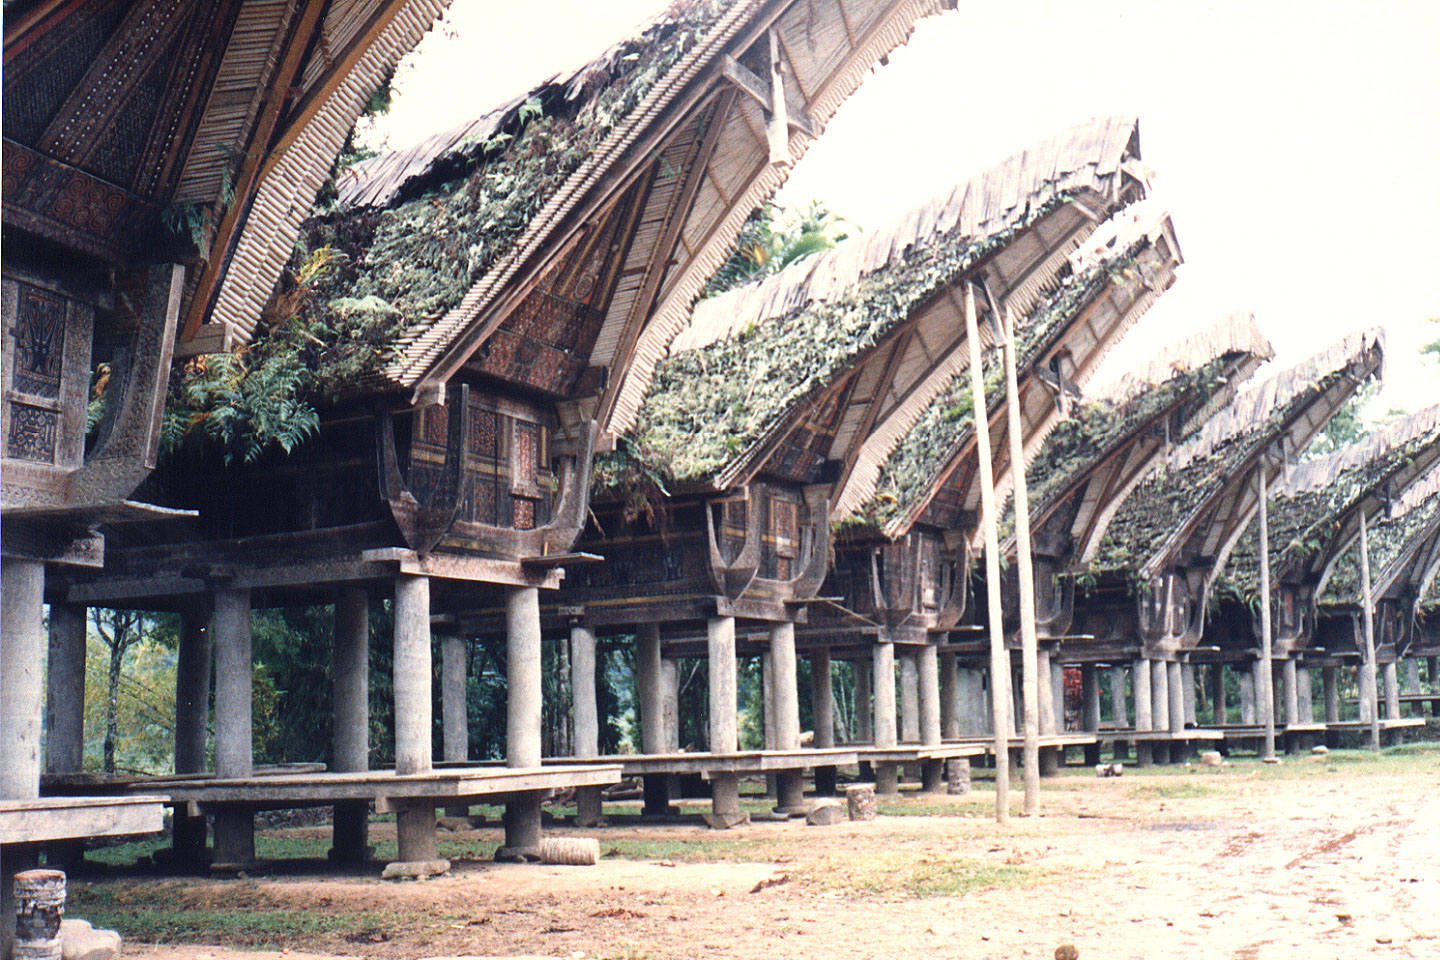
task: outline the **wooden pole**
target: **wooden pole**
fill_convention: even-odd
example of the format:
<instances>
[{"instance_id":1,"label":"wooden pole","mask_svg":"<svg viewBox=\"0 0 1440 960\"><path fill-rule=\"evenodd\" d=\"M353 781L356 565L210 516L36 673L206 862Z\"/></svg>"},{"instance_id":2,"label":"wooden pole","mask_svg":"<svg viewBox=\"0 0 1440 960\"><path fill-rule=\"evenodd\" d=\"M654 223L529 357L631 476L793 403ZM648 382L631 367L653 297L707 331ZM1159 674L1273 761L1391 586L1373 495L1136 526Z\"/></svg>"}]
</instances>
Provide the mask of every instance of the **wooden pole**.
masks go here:
<instances>
[{"instance_id":1,"label":"wooden pole","mask_svg":"<svg viewBox=\"0 0 1440 960\"><path fill-rule=\"evenodd\" d=\"M1038 648L1034 609L1034 585L1031 552L1030 523L1024 461L1022 420L1018 392L1017 363L1013 312L1006 308L1003 335L1003 349L1005 372L1010 463L1014 504L1022 659L1024 815L1038 815L1040 782L1039 757L1039 711Z\"/></svg>"},{"instance_id":2,"label":"wooden pole","mask_svg":"<svg viewBox=\"0 0 1440 960\"><path fill-rule=\"evenodd\" d=\"M1264 729L1263 762L1276 763L1275 748L1275 726L1272 663L1273 656L1270 611L1270 587L1267 508L1268 490L1265 461L1263 455L1257 469L1257 483L1259 507L1260 588L1261 642L1261 675L1264 679L1260 690Z\"/></svg>"},{"instance_id":3,"label":"wooden pole","mask_svg":"<svg viewBox=\"0 0 1440 960\"><path fill-rule=\"evenodd\" d=\"M1380 748L1380 732L1377 681L1377 670L1373 620L1373 601L1368 548L1368 524L1363 508L1360 514L1360 550L1365 658L1361 673L1361 682L1365 688L1360 692L1363 701L1366 697L1371 706L1369 719L1370 747L1377 752Z\"/></svg>"},{"instance_id":4,"label":"wooden pole","mask_svg":"<svg viewBox=\"0 0 1440 960\"><path fill-rule=\"evenodd\" d=\"M988 425L988 410L985 402L983 368L973 286L966 283L965 312L974 423L981 488L982 513L981 520L984 535L987 584L987 606L989 623L992 715L993 719L996 793L996 820L1001 823L1008 822L1009 764L1009 657L1004 645L1003 625L1000 591L1000 568L993 470Z\"/></svg>"}]
</instances>

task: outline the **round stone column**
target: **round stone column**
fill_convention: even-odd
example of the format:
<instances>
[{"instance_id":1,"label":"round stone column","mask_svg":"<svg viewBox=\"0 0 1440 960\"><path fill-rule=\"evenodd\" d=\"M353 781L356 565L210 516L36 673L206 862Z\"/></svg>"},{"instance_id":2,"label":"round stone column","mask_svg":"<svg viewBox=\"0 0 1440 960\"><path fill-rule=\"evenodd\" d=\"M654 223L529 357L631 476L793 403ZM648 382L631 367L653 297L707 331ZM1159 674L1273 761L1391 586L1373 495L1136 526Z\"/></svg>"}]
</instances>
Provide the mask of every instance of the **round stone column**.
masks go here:
<instances>
[{"instance_id":1,"label":"round stone column","mask_svg":"<svg viewBox=\"0 0 1440 960\"><path fill-rule=\"evenodd\" d=\"M508 590L506 596L507 656L507 736L506 765L512 769L541 766L543 717L542 640L538 588L516 587ZM507 803L504 816L505 844L497 853L497 859L537 859L541 835L540 794L524 794Z\"/></svg>"},{"instance_id":2,"label":"round stone column","mask_svg":"<svg viewBox=\"0 0 1440 960\"><path fill-rule=\"evenodd\" d=\"M334 607L333 755L331 768L337 772L363 772L369 769L369 595L363 587L345 587L338 593ZM368 839L369 801L364 800L337 801L334 807L331 858L340 863L356 865L369 861L371 852Z\"/></svg>"},{"instance_id":3,"label":"round stone column","mask_svg":"<svg viewBox=\"0 0 1440 960\"><path fill-rule=\"evenodd\" d=\"M250 593L249 589L224 586L215 589L212 626L216 660L215 731L215 766L217 779L247 778L253 775L252 673ZM254 860L254 816L250 810L218 810L214 818L215 845L214 858L216 864L245 864Z\"/></svg>"}]
</instances>

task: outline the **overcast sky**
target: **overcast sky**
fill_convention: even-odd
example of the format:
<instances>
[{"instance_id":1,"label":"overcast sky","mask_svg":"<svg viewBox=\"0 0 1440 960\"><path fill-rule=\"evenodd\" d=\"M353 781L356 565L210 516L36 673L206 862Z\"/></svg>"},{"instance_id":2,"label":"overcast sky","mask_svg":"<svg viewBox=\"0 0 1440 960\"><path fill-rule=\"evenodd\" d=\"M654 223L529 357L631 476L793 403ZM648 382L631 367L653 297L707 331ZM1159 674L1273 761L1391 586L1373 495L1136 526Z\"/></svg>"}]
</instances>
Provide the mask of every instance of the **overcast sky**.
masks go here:
<instances>
[{"instance_id":1,"label":"overcast sky","mask_svg":"<svg viewBox=\"0 0 1440 960\"><path fill-rule=\"evenodd\" d=\"M802 202L816 197L863 227L876 227L1006 156L1072 123L1104 114L1138 114L1144 160L1158 172L1153 195L1170 209L1186 261L1174 286L1117 351L1101 378L1233 310L1252 310L1278 350L1278 363L1293 363L1360 326L1382 324L1388 332L1387 386L1372 412L1440 403L1440 365L1420 361L1418 346L1440 336L1440 289L1440 1L1236 0L1181 5L1144 0L1030 0L1002 3L961 0L960 9L922 22L911 40L848 101L793 173L780 199ZM445 23L421 44L400 71L394 107L376 129L394 148L473 117L559 71L589 59L660 9L665 0L529 0L524 4L455 0Z\"/></svg>"}]
</instances>

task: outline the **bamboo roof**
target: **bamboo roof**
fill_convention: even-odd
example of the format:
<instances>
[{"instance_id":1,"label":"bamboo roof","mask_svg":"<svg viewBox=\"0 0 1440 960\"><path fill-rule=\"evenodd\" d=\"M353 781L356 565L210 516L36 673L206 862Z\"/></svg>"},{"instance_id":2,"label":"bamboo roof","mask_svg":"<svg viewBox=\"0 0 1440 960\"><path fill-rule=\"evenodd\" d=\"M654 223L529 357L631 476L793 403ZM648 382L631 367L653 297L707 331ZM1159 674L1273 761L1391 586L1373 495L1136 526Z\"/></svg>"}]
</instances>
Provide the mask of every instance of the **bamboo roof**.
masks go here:
<instances>
[{"instance_id":1,"label":"bamboo roof","mask_svg":"<svg viewBox=\"0 0 1440 960\"><path fill-rule=\"evenodd\" d=\"M1440 570L1440 558L1422 565L1413 563L1428 541L1434 551L1434 541L1440 530L1440 465L1436 465L1368 528L1368 540L1373 593L1376 599L1402 592L1407 583L1420 594ZM1358 538L1338 555L1320 592L1319 603L1322 607L1352 607L1361 604L1360 556Z\"/></svg>"},{"instance_id":2,"label":"bamboo roof","mask_svg":"<svg viewBox=\"0 0 1440 960\"><path fill-rule=\"evenodd\" d=\"M750 211L774 192L838 107L880 58L907 39L917 19L941 10L942 0L679 0L632 36L589 61L462 125L410 148L359 164L339 185L344 215L315 223L312 247L338 232L352 259L342 287L326 295L351 300L375 296L399 312L393 356L376 383L410 388L418 394L442 385L474 354L559 255L639 181L644 183L643 210L588 361L609 370L598 413L603 430L621 431L632 419L653 367ZM770 30L784 54L786 107L798 123L790 132L786 162L774 163L765 134L766 116L749 89L727 77L765 43Z\"/></svg>"},{"instance_id":3,"label":"bamboo roof","mask_svg":"<svg viewBox=\"0 0 1440 960\"><path fill-rule=\"evenodd\" d=\"M1383 354L1383 336L1379 328L1355 333L1301 363L1242 391L1225 409L1209 420L1192 440L1170 452L1161 468L1137 485L1116 514L1094 560L1100 571L1129 570L1147 578L1184 556L1221 568L1256 508L1253 468L1267 451L1277 450L1290 458L1309 443L1359 383L1372 374L1379 375ZM1279 462L1266 466L1267 476L1280 473Z\"/></svg>"},{"instance_id":4,"label":"bamboo roof","mask_svg":"<svg viewBox=\"0 0 1440 960\"><path fill-rule=\"evenodd\" d=\"M1301 568L1319 572L1323 581L1332 562L1353 545L1359 522L1351 515L1379 498L1414 497L1411 489L1425 487L1427 468L1440 461L1440 405L1434 405L1344 448L1294 467L1274 489L1268 516L1272 577L1282 580ZM1219 588L1245 601L1258 595L1258 520L1251 523L1232 552ZM1377 513L1388 516L1389 507Z\"/></svg>"},{"instance_id":5,"label":"bamboo roof","mask_svg":"<svg viewBox=\"0 0 1440 960\"><path fill-rule=\"evenodd\" d=\"M659 366L630 444L668 479L726 486L787 426L792 416L874 352L891 344L893 331L933 310L937 336L929 351L922 340L900 364L914 373L903 396L872 429L893 445L964 361L963 332L952 299L940 297L951 283L992 263L1003 264L1008 253L1024 259L1024 268L1007 275L997 268L991 291L1022 312L1045 294L1089 228L1088 210L1109 213L1144 189L1137 176L1138 127L1133 117L1085 123L1011 158L874 233L849 239L772 277L699 304L691 328L672 343L670 357ZM1023 233L1040 219L1064 208L1069 218L1052 239Z\"/></svg>"}]
</instances>

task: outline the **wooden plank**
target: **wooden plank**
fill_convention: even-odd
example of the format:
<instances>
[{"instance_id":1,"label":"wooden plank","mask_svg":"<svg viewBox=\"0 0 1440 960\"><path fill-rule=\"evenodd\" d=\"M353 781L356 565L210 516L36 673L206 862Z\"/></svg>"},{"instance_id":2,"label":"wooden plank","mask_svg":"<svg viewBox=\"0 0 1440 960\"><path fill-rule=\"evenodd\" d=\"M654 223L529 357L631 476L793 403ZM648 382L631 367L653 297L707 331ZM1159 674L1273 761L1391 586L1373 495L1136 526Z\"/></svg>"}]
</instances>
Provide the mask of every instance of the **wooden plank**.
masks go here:
<instances>
[{"instance_id":1,"label":"wooden plank","mask_svg":"<svg viewBox=\"0 0 1440 960\"><path fill-rule=\"evenodd\" d=\"M153 833L162 830L165 796L143 795L126 797L74 797L0 801L0 844L27 843L66 839Z\"/></svg>"}]
</instances>

